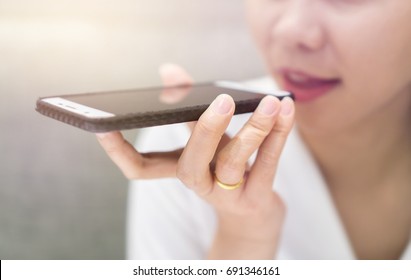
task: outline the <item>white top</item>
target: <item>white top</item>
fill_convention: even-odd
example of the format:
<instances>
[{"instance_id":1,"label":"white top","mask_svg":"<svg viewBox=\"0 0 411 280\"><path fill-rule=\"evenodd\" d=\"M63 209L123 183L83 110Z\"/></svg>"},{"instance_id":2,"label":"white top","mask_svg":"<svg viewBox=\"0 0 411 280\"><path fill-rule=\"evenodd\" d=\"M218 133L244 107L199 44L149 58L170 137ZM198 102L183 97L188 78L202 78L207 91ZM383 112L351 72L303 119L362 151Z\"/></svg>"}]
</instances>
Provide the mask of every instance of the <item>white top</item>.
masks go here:
<instances>
[{"instance_id":1,"label":"white top","mask_svg":"<svg viewBox=\"0 0 411 280\"><path fill-rule=\"evenodd\" d=\"M128 222L127 235L127 258L132 259L201 259L205 258L212 241L216 227L216 215L212 208L176 179L160 179L158 180L144 180L131 182L129 192ZM287 207L287 212L277 257L279 259L354 259L355 256L347 235L318 167L299 136L297 130L293 129L288 139L280 160L273 187L283 199ZM145 129L135 145L140 152L154 151L165 151L184 147L189 137L189 131L185 124L172 125ZM235 134L249 118L250 114L235 116L228 130L229 135ZM254 86L269 87L275 87L271 79L265 78L251 84ZM407 248L403 254L402 259L411 259L411 239Z\"/></svg>"}]
</instances>

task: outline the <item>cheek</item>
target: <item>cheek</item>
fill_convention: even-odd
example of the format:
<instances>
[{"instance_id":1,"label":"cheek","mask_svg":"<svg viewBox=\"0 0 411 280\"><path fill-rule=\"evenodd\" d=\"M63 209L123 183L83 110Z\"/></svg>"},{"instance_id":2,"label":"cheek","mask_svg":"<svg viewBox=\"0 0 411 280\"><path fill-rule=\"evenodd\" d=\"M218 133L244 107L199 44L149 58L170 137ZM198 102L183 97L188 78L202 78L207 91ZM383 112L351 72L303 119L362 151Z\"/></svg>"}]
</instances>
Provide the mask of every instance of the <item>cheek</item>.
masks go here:
<instances>
[{"instance_id":1,"label":"cheek","mask_svg":"<svg viewBox=\"0 0 411 280\"><path fill-rule=\"evenodd\" d=\"M351 33L351 40L346 40L340 44L343 48L338 52L342 55L339 57L348 97L354 95L358 102L370 104L370 99L375 106L382 105L398 95L409 89L411 81L411 32L407 29L399 27L407 26L411 26L411 11L408 16L402 18L391 16L384 19L371 18L367 24L358 24L358 34ZM341 38L350 38L348 34ZM391 14L395 14L392 10Z\"/></svg>"},{"instance_id":2,"label":"cheek","mask_svg":"<svg viewBox=\"0 0 411 280\"><path fill-rule=\"evenodd\" d=\"M262 54L264 58L267 64L269 60L269 48L270 32L273 20L275 19L275 15L276 9L271 8L271 5L267 5L266 1L256 0L247 0L246 3L246 16L249 28L253 36L255 42L259 50Z\"/></svg>"},{"instance_id":3,"label":"cheek","mask_svg":"<svg viewBox=\"0 0 411 280\"><path fill-rule=\"evenodd\" d=\"M338 130L361 123L382 111L387 112L393 112L400 110L406 110L408 105L403 106L396 100L404 100L408 104L409 97L411 97L411 59L411 8L401 16L394 11L399 11L398 6L381 13L356 18L344 19L332 22L333 29L332 44L337 68L343 80L343 86L332 95L310 105L297 105L297 121L307 129L322 131ZM408 25L410 28L403 28Z\"/></svg>"}]
</instances>

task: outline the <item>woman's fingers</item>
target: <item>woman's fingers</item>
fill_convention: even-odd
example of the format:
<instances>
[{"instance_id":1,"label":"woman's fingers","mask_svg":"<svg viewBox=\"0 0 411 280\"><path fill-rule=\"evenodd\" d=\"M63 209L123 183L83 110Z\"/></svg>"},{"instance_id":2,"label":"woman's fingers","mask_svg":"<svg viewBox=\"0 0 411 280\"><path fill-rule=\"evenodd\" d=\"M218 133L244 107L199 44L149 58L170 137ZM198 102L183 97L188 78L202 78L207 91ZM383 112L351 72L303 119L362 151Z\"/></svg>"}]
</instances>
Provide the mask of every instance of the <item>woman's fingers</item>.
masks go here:
<instances>
[{"instance_id":1,"label":"woman's fingers","mask_svg":"<svg viewBox=\"0 0 411 280\"><path fill-rule=\"evenodd\" d=\"M191 188L200 195L203 196L210 192L213 185L213 177L210 171L210 166L222 137L231 119L234 112L235 106L233 99L225 93L218 96L200 118L197 122L189 141L180 158L177 170L177 176L187 187Z\"/></svg>"},{"instance_id":2,"label":"woman's fingers","mask_svg":"<svg viewBox=\"0 0 411 280\"><path fill-rule=\"evenodd\" d=\"M278 114L280 110L280 101L276 98L272 96L266 96L260 103L258 107L249 120L239 132L220 152L217 157L215 174L220 181L228 185L234 185L240 182L242 179L246 170L247 162L251 156L260 146L272 130Z\"/></svg>"},{"instance_id":3,"label":"woman's fingers","mask_svg":"<svg viewBox=\"0 0 411 280\"><path fill-rule=\"evenodd\" d=\"M163 153L157 153L139 154L130 143L126 141L120 132L111 132L109 133L97 134L97 138L101 145L108 155L128 179L149 179L158 178L175 177L178 159L181 154L181 150Z\"/></svg>"},{"instance_id":4,"label":"woman's fingers","mask_svg":"<svg viewBox=\"0 0 411 280\"><path fill-rule=\"evenodd\" d=\"M98 140L109 156L125 175L128 179L147 179L156 178L175 177L177 167L178 159L182 152L181 150L163 153L155 153L141 154L137 152L133 146L125 140L120 132L110 132L112 133L97 134ZM174 64L163 64L159 69L160 76L165 87L173 87L183 85L189 86L183 90L173 89L165 89L160 96L160 100L167 103L173 103L177 102L183 98L188 94L190 85L193 85L193 80L187 72L179 66Z\"/></svg>"},{"instance_id":5,"label":"woman's fingers","mask_svg":"<svg viewBox=\"0 0 411 280\"><path fill-rule=\"evenodd\" d=\"M260 147L257 156L255 163L253 165L248 177L247 184L253 187L247 188L246 192L248 192L252 195L259 197L263 192L270 191L273 183L279 159L289 133L291 131L294 121L294 114L295 112L294 103L291 98L284 98L281 103L281 110L273 128Z\"/></svg>"}]
</instances>

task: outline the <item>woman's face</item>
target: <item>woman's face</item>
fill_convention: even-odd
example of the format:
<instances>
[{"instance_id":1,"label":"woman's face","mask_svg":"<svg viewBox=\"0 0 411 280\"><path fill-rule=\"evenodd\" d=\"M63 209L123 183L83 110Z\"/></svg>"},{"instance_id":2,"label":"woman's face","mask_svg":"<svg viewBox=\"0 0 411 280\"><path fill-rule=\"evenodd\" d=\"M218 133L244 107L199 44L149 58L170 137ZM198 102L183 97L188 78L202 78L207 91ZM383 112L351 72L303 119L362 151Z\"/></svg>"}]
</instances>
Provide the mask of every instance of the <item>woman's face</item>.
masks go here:
<instances>
[{"instance_id":1,"label":"woman's face","mask_svg":"<svg viewBox=\"0 0 411 280\"><path fill-rule=\"evenodd\" d=\"M395 113L411 109L411 0L246 0L247 15L255 38L271 73L280 86L295 93L297 102L297 120L301 128L316 132L334 131L360 124L383 111Z\"/></svg>"}]
</instances>

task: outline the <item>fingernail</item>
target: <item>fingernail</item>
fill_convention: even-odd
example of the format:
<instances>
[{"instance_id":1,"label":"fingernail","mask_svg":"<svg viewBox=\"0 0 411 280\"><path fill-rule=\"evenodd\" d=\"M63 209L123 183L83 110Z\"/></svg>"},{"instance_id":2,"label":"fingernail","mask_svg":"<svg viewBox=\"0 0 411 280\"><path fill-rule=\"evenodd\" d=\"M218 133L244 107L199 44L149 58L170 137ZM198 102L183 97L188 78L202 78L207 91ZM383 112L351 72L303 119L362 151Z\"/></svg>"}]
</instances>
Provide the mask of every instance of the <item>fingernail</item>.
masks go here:
<instances>
[{"instance_id":1,"label":"fingernail","mask_svg":"<svg viewBox=\"0 0 411 280\"><path fill-rule=\"evenodd\" d=\"M273 97L265 97L260 103L257 109L258 112L264 115L270 116L274 114L277 110L278 107Z\"/></svg>"},{"instance_id":2,"label":"fingernail","mask_svg":"<svg viewBox=\"0 0 411 280\"><path fill-rule=\"evenodd\" d=\"M230 96L226 94L221 94L215 99L211 105L211 107L215 113L223 115L228 114L231 110L233 106L233 104L232 100Z\"/></svg>"},{"instance_id":3,"label":"fingernail","mask_svg":"<svg viewBox=\"0 0 411 280\"><path fill-rule=\"evenodd\" d=\"M287 116L291 114L293 110L293 100L291 98L287 97L286 97L282 100L281 105L281 110L280 114L284 116Z\"/></svg>"}]
</instances>

